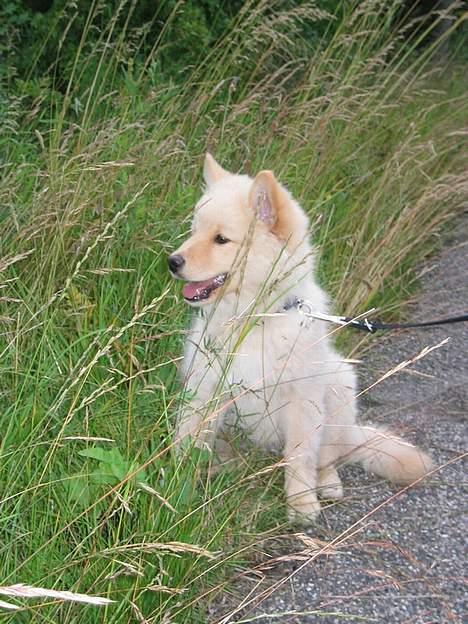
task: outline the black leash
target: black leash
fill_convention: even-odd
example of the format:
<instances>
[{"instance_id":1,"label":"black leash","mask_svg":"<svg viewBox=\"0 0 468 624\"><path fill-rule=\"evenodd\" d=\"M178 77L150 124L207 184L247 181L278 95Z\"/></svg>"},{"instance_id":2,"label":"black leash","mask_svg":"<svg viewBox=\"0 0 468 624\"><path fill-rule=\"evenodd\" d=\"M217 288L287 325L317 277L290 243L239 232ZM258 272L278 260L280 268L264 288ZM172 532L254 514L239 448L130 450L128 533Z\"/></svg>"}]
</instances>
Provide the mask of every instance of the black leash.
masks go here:
<instances>
[{"instance_id":1,"label":"black leash","mask_svg":"<svg viewBox=\"0 0 468 624\"><path fill-rule=\"evenodd\" d=\"M290 297L283 305L281 312L285 312L294 307L301 313L308 317L350 327L371 333L382 330L402 329L413 328L422 328L441 325L464 322L468 322L468 314L428 321L409 323L384 323L377 320L373 321L367 318L359 319L351 317L338 316L330 315L313 310L310 304L305 300L295 297Z\"/></svg>"},{"instance_id":2,"label":"black leash","mask_svg":"<svg viewBox=\"0 0 468 624\"><path fill-rule=\"evenodd\" d=\"M351 317L340 317L348 326L373 333L380 330L402 329L413 328L422 328L455 323L466 322L468 321L468 314L458 316L432 320L430 321L410 323L383 323L379 321L371 321L366 318L360 320L356 320Z\"/></svg>"}]
</instances>

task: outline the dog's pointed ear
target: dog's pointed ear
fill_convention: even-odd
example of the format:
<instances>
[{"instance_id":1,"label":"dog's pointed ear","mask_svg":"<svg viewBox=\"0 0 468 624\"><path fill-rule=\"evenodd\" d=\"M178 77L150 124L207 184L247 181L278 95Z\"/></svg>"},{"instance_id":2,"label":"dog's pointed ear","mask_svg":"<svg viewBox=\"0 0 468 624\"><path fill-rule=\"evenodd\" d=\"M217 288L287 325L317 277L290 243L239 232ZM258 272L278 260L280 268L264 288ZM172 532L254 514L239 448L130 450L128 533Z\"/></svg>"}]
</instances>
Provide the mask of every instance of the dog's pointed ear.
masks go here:
<instances>
[{"instance_id":1,"label":"dog's pointed ear","mask_svg":"<svg viewBox=\"0 0 468 624\"><path fill-rule=\"evenodd\" d=\"M284 240L288 239L291 233L291 228L289 222L289 207L290 199L287 192L284 190L271 171L261 171L255 178L249 196L249 202L250 206L258 220L263 223L276 235Z\"/></svg>"},{"instance_id":2,"label":"dog's pointed ear","mask_svg":"<svg viewBox=\"0 0 468 624\"><path fill-rule=\"evenodd\" d=\"M229 175L229 172L224 169L219 164L210 153L207 152L205 156L203 172L205 182L207 186L210 186L225 176Z\"/></svg>"}]
</instances>

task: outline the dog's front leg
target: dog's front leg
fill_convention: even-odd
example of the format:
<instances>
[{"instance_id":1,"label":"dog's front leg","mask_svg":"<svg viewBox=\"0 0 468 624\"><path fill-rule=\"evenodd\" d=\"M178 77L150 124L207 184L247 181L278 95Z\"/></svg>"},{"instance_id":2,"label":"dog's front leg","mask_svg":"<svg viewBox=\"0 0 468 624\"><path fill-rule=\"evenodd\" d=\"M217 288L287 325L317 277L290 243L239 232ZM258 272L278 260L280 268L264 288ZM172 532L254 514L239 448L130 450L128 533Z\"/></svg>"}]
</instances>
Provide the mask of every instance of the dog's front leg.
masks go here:
<instances>
[{"instance_id":1,"label":"dog's front leg","mask_svg":"<svg viewBox=\"0 0 468 624\"><path fill-rule=\"evenodd\" d=\"M195 396L183 407L179 416L175 440L175 444L178 448L182 445L193 443L196 447L212 451L214 448L214 444L217 432L223 411L223 407L219 400L214 399L210 393L200 392L200 388Z\"/></svg>"},{"instance_id":2,"label":"dog's front leg","mask_svg":"<svg viewBox=\"0 0 468 624\"><path fill-rule=\"evenodd\" d=\"M195 447L213 449L216 425L213 421L217 416L208 412L206 404L200 401L194 399L182 412L179 419L175 440L176 446L194 443Z\"/></svg>"},{"instance_id":3,"label":"dog's front leg","mask_svg":"<svg viewBox=\"0 0 468 624\"><path fill-rule=\"evenodd\" d=\"M290 521L305 525L313 523L320 511L320 505L317 495L317 476L318 456L322 431L322 421L319 409L304 400L289 405L284 416L284 457L287 462L285 473L285 490L288 506L288 516ZM310 414L316 411L317 418Z\"/></svg>"}]
</instances>

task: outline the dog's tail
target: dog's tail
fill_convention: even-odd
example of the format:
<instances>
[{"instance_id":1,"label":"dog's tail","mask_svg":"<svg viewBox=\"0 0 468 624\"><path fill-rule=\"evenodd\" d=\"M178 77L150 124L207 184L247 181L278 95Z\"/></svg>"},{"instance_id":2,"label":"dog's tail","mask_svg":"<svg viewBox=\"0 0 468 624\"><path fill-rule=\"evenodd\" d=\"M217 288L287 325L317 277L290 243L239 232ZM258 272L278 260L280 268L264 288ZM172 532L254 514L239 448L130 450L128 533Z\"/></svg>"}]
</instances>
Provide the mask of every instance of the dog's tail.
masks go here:
<instances>
[{"instance_id":1,"label":"dog's tail","mask_svg":"<svg viewBox=\"0 0 468 624\"><path fill-rule=\"evenodd\" d=\"M377 474L395 483L404 484L412 483L426 474L433 468L433 462L429 456L417 447L403 440L384 428L374 426L356 425L348 428L346 446L349 450L344 459L346 463L361 463L366 470Z\"/></svg>"}]
</instances>

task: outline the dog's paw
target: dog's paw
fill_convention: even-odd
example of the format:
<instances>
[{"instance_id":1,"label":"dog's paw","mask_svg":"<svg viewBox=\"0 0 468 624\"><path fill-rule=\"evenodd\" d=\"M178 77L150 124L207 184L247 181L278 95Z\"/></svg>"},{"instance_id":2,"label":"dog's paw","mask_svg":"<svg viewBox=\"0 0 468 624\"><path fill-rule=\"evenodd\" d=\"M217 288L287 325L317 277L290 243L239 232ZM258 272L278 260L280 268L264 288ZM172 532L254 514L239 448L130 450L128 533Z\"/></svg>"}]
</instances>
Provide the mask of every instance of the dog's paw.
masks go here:
<instances>
[{"instance_id":1,"label":"dog's paw","mask_svg":"<svg viewBox=\"0 0 468 624\"><path fill-rule=\"evenodd\" d=\"M215 478L220 474L234 469L235 463L233 459L226 461L220 461L218 457L213 457L209 465L208 472L208 476L210 479Z\"/></svg>"},{"instance_id":2,"label":"dog's paw","mask_svg":"<svg viewBox=\"0 0 468 624\"><path fill-rule=\"evenodd\" d=\"M320 495L322 499L331 500L339 500L343 498L344 494L343 487L341 483L335 483L337 484L332 484L325 486L320 489Z\"/></svg>"},{"instance_id":3,"label":"dog's paw","mask_svg":"<svg viewBox=\"0 0 468 624\"><path fill-rule=\"evenodd\" d=\"M336 469L332 468L328 469L323 469L319 471L318 480L318 488L319 494L322 499L338 500L343 498L344 494L342 483Z\"/></svg>"},{"instance_id":4,"label":"dog's paw","mask_svg":"<svg viewBox=\"0 0 468 624\"><path fill-rule=\"evenodd\" d=\"M320 513L321 507L320 503L315 494L310 493L306 496L301 496L299 500L288 499L288 519L290 523L302 526L308 526L314 524Z\"/></svg>"}]
</instances>

